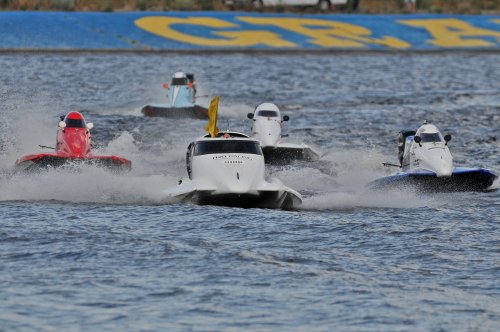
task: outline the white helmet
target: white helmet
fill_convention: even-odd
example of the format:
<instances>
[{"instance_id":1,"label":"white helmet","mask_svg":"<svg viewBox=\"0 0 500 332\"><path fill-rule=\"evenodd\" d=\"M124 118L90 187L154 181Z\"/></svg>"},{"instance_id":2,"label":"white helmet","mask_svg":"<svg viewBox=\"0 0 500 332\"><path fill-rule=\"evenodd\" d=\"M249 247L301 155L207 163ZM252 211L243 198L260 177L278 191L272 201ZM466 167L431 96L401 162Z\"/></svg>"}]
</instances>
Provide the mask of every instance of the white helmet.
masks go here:
<instances>
[{"instance_id":1,"label":"white helmet","mask_svg":"<svg viewBox=\"0 0 500 332\"><path fill-rule=\"evenodd\" d=\"M181 72L176 72L175 74L174 72L173 78L185 78L187 77L185 73Z\"/></svg>"}]
</instances>

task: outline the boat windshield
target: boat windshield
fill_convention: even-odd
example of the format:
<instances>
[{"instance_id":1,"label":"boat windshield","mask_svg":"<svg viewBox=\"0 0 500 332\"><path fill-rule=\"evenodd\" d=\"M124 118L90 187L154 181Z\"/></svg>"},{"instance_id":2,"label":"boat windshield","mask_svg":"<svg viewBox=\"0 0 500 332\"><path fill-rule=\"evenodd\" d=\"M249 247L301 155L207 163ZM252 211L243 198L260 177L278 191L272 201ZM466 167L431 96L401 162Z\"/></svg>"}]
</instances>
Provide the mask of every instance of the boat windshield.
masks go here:
<instances>
[{"instance_id":1,"label":"boat windshield","mask_svg":"<svg viewBox=\"0 0 500 332\"><path fill-rule=\"evenodd\" d=\"M65 119L66 127L69 128L86 128L86 125L84 120L82 119Z\"/></svg>"},{"instance_id":2,"label":"boat windshield","mask_svg":"<svg viewBox=\"0 0 500 332\"><path fill-rule=\"evenodd\" d=\"M172 85L187 85L188 83L187 79L186 77L183 77L179 78L173 78L171 84Z\"/></svg>"},{"instance_id":3,"label":"boat windshield","mask_svg":"<svg viewBox=\"0 0 500 332\"><path fill-rule=\"evenodd\" d=\"M217 140L215 141L203 141L196 144L194 152L194 156L210 154L232 153L251 154L262 155L262 150L258 142L251 141L225 140Z\"/></svg>"},{"instance_id":4,"label":"boat windshield","mask_svg":"<svg viewBox=\"0 0 500 332\"><path fill-rule=\"evenodd\" d=\"M278 112L269 110L260 110L262 111L258 111L257 114L258 116L269 117L278 117Z\"/></svg>"},{"instance_id":5,"label":"boat windshield","mask_svg":"<svg viewBox=\"0 0 500 332\"><path fill-rule=\"evenodd\" d=\"M422 143L431 142L441 142L444 140L439 132L436 133L421 133L420 136L422 140Z\"/></svg>"}]
</instances>

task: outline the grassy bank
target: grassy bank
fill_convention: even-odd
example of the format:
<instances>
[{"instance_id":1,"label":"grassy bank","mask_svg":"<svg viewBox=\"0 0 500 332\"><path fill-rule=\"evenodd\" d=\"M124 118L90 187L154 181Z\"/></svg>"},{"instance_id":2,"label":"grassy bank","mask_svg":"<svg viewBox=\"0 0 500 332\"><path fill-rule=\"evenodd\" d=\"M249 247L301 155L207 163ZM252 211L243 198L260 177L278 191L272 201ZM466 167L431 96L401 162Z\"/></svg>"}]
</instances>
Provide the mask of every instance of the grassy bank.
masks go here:
<instances>
[{"instance_id":1,"label":"grassy bank","mask_svg":"<svg viewBox=\"0 0 500 332\"><path fill-rule=\"evenodd\" d=\"M52 11L144 11L184 10L231 10L224 4L224 0L0 0L0 10L29 10ZM500 0L416 0L416 13L444 13L467 14L500 14ZM357 13L374 13L381 14L414 12L412 8L407 6L404 0L358 0ZM265 11L276 12L292 11L297 12L303 11L312 12L317 10L312 8L290 8L278 7L276 8L266 8ZM349 0L348 6L339 6L332 8L332 12L352 12L354 0ZM238 6L238 9L253 10L252 0L241 0L242 5Z\"/></svg>"}]
</instances>

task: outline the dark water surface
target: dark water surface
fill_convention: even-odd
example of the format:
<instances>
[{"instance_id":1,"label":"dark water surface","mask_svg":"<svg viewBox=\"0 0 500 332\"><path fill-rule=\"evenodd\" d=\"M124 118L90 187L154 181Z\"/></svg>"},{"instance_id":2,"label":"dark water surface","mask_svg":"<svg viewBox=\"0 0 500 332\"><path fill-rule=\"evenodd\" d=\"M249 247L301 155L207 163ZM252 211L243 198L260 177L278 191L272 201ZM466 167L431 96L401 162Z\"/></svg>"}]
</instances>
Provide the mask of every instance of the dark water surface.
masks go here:
<instances>
[{"instance_id":1,"label":"dark water surface","mask_svg":"<svg viewBox=\"0 0 500 332\"><path fill-rule=\"evenodd\" d=\"M454 137L449 145L456 165L485 167L500 170L500 54L441 54L297 55L73 55L0 55L0 323L0 331L105 330L162 331L500 331L500 197L498 181L490 192L421 195L405 189L397 192L375 193L365 190L366 183L393 171L380 165L385 161L396 162L396 134L400 129L415 128L426 118ZM177 69L196 73L199 95L221 95L219 128L251 131L246 115L258 102L273 101L292 119L284 126L290 142L309 142L324 153L320 161L268 168L267 173L305 195L303 209L295 212L169 204L162 192L186 175L184 157L187 144L203 132L204 121L143 118L139 110L143 104L163 101L161 86ZM97 150L130 158L134 164L131 174L114 175L97 168L49 171L36 175L10 174L15 159L25 154L39 152L38 144L53 146L59 114L78 109L94 124L93 135ZM200 97L198 102L207 106L210 98Z\"/></svg>"}]
</instances>

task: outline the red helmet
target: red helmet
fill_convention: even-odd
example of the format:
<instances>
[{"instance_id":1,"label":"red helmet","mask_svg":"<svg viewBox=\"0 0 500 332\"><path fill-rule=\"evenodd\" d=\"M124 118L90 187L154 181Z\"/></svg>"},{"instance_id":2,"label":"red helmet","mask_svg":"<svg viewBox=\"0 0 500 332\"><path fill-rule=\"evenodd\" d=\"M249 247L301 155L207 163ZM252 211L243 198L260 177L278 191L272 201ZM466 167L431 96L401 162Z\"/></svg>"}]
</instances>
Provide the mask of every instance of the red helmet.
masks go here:
<instances>
[{"instance_id":1,"label":"red helmet","mask_svg":"<svg viewBox=\"0 0 500 332\"><path fill-rule=\"evenodd\" d=\"M82 114L80 112L72 111L66 115L66 119L79 120L84 120L84 118Z\"/></svg>"}]
</instances>

